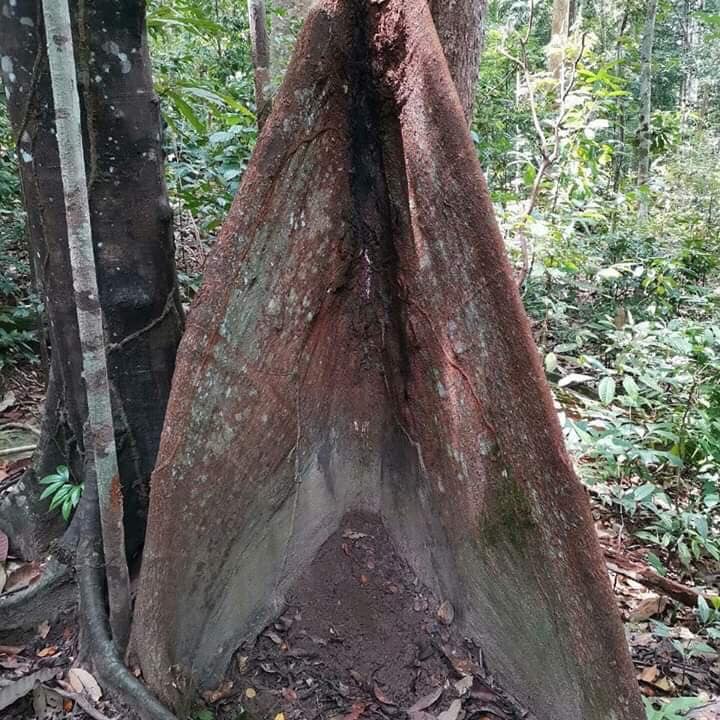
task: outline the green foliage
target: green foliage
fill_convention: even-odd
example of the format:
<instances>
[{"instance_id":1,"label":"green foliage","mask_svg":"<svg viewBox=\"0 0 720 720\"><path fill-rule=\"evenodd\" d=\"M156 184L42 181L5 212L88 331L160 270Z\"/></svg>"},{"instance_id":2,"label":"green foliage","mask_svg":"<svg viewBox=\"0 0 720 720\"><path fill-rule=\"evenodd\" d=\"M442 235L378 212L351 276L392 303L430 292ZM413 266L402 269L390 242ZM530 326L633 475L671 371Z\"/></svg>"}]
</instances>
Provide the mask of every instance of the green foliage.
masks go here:
<instances>
[{"instance_id":1,"label":"green foliage","mask_svg":"<svg viewBox=\"0 0 720 720\"><path fill-rule=\"evenodd\" d=\"M46 486L41 495L41 499L49 499L49 511L59 509L63 518L67 522L78 505L84 489L84 483L75 483L71 480L68 467L64 465L56 467L56 472L40 479L39 483Z\"/></svg>"},{"instance_id":2,"label":"green foliage","mask_svg":"<svg viewBox=\"0 0 720 720\"><path fill-rule=\"evenodd\" d=\"M24 217L21 202L20 186L12 138L5 113L0 111L0 266L3 270L0 274L0 371L10 366L36 361L37 351L36 331L38 320L38 302L30 290L30 272L25 250L23 233Z\"/></svg>"},{"instance_id":3,"label":"green foliage","mask_svg":"<svg viewBox=\"0 0 720 720\"><path fill-rule=\"evenodd\" d=\"M643 697L644 706L645 705L647 720L681 720L686 716L687 712L703 704L698 698L690 697L679 697L668 700L659 700Z\"/></svg>"},{"instance_id":4,"label":"green foliage","mask_svg":"<svg viewBox=\"0 0 720 720\"><path fill-rule=\"evenodd\" d=\"M568 40L561 82L549 74L544 50L549 38L549 19L540 12L528 34L527 3L494 2L481 73L474 133L511 256L520 268L529 257L530 273L524 280L524 298L542 348L546 372L555 392L565 435L581 476L595 494L627 520L636 537L656 548L653 563L664 573L666 562L689 574L699 564L720 559L720 528L717 510L720 499L720 162L720 132L706 115L677 106L684 73L692 71L711 98L719 96L717 84L707 82L709 70L677 52L681 23L675 7L661 2L657 55L664 68L654 79L655 106L651 130L652 171L649 185L638 189L633 169L638 115L638 53L644 14L641 5L612 3L590 7ZM718 53L720 43L706 35L698 55ZM649 209L646 218L637 213L641 198Z\"/></svg>"},{"instance_id":5,"label":"green foliage","mask_svg":"<svg viewBox=\"0 0 720 720\"><path fill-rule=\"evenodd\" d=\"M257 131L254 110L254 89L245 8L229 2L217 2L214 13L208 13L208 4L187 0L153 3L149 9L148 24L151 35L155 87L161 99L166 128L165 139L169 189L173 203L180 213L191 215L204 234L215 232L227 213L255 143Z\"/></svg>"}]
</instances>

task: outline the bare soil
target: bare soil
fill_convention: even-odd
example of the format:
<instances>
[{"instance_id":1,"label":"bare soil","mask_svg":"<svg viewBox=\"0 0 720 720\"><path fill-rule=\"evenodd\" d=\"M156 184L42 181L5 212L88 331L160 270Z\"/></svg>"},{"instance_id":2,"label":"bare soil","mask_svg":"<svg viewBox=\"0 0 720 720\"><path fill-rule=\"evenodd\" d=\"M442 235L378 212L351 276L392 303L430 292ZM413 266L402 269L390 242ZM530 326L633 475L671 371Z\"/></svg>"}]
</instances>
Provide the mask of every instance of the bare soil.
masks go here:
<instances>
[{"instance_id":1,"label":"bare soil","mask_svg":"<svg viewBox=\"0 0 720 720\"><path fill-rule=\"evenodd\" d=\"M207 694L208 701L224 695L217 703L218 718L237 718L241 711L253 718L276 718L281 712L286 720L342 719L411 717L417 720L467 718L512 720L525 717L493 682L483 663L481 649L464 639L453 624L453 609L422 586L395 550L382 524L371 515L353 514L345 517L340 530L325 543L313 563L289 594L286 610L253 644L239 650L230 676L216 694Z\"/></svg>"}]
</instances>

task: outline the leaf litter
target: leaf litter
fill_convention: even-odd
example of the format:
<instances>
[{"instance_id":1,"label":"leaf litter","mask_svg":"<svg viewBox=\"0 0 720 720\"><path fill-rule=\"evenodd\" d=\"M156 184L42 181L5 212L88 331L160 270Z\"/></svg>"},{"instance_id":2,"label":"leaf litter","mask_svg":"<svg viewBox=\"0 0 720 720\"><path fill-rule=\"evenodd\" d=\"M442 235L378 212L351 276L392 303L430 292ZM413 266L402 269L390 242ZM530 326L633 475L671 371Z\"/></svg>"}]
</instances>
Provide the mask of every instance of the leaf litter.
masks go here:
<instances>
[{"instance_id":1,"label":"leaf litter","mask_svg":"<svg viewBox=\"0 0 720 720\"><path fill-rule=\"evenodd\" d=\"M525 715L484 670L480 649L462 636L454 622L454 610L449 602L435 597L416 577L396 552L382 524L372 515L354 512L346 517L339 531L324 544L312 564L287 595L287 605L277 619L261 632L256 640L240 647L226 681L243 690L214 704L217 720L236 718L239 711L254 720L284 716L285 720L357 720L390 718L418 720L461 720L474 717L492 720L519 720Z\"/></svg>"}]
</instances>

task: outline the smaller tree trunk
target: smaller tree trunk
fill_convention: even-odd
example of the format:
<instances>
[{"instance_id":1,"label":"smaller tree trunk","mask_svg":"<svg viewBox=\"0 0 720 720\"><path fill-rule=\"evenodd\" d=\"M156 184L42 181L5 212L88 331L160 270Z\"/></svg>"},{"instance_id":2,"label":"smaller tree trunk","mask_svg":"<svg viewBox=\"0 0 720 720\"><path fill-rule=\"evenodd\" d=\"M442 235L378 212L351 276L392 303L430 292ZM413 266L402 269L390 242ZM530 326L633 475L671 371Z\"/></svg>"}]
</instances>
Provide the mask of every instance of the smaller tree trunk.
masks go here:
<instances>
[{"instance_id":1,"label":"smaller tree trunk","mask_svg":"<svg viewBox=\"0 0 720 720\"><path fill-rule=\"evenodd\" d=\"M248 0L248 12L254 72L256 109L258 128L262 128L271 108L272 96L270 81L270 46L267 31L264 0Z\"/></svg>"},{"instance_id":2,"label":"smaller tree trunk","mask_svg":"<svg viewBox=\"0 0 720 720\"><path fill-rule=\"evenodd\" d=\"M560 80L564 59L565 49L568 41L570 24L571 4L571 0L554 0L552 18L551 41L547 51L548 59L548 69L553 77Z\"/></svg>"},{"instance_id":3,"label":"smaller tree trunk","mask_svg":"<svg viewBox=\"0 0 720 720\"><path fill-rule=\"evenodd\" d=\"M80 105L75 66L71 22L67 0L43 0L43 9L55 112L58 149L66 210L68 237L88 412L85 447L92 450L93 479L98 492L108 587L111 626L115 640L121 649L126 645L131 613L128 570L125 555L122 490L119 477L101 307L97 281L83 148Z\"/></svg>"},{"instance_id":4,"label":"smaller tree trunk","mask_svg":"<svg viewBox=\"0 0 720 720\"><path fill-rule=\"evenodd\" d=\"M430 7L437 32L468 123L472 121L475 93L475 89L484 37L484 22L488 0L431 0Z\"/></svg>"},{"instance_id":5,"label":"smaller tree trunk","mask_svg":"<svg viewBox=\"0 0 720 720\"><path fill-rule=\"evenodd\" d=\"M652 106L651 98L652 94L652 58L657 10L657 0L649 0L648 4L644 31L640 54L641 62L640 85L640 112L639 125L637 133L638 147L638 158L637 183L639 187L646 185L649 177L650 157L650 122ZM647 201L641 197L640 207L641 216L647 216Z\"/></svg>"}]
</instances>

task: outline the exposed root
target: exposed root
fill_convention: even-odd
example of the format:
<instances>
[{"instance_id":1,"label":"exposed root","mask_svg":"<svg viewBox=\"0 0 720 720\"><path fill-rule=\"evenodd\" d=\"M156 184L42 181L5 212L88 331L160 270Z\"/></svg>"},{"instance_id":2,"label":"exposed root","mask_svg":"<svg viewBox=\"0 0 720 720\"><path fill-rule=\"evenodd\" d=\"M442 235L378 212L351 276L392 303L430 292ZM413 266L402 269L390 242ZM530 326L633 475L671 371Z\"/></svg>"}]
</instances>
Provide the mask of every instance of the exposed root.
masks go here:
<instances>
[{"instance_id":1,"label":"exposed root","mask_svg":"<svg viewBox=\"0 0 720 720\"><path fill-rule=\"evenodd\" d=\"M177 720L176 716L157 700L128 670L110 636L104 598L104 567L100 542L99 509L96 498L89 498L85 505L85 514L83 520L84 531L78 547L77 570L80 599L80 611L85 649L89 654L98 679L145 720ZM93 486L90 490L94 495L96 491Z\"/></svg>"},{"instance_id":2,"label":"exposed root","mask_svg":"<svg viewBox=\"0 0 720 720\"><path fill-rule=\"evenodd\" d=\"M37 625L45 621L53 619L76 602L76 592L71 570L66 566L51 558L38 581L25 589L0 597L0 637L6 638L11 635L17 637L28 631L35 633Z\"/></svg>"}]
</instances>

